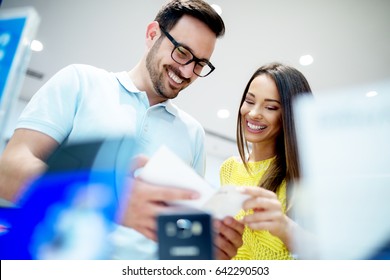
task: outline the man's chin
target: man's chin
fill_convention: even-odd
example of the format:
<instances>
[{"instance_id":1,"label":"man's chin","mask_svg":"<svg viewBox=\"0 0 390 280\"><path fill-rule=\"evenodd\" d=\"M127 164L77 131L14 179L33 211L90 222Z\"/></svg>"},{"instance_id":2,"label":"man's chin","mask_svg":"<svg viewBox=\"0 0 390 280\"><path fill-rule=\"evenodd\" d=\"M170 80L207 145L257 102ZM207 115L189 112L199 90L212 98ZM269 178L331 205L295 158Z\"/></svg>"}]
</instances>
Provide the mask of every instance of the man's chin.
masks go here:
<instances>
[{"instance_id":1,"label":"man's chin","mask_svg":"<svg viewBox=\"0 0 390 280\"><path fill-rule=\"evenodd\" d=\"M182 87L178 87L172 86L170 85L168 90L164 93L164 96L167 98L172 99L176 98L183 89Z\"/></svg>"},{"instance_id":2,"label":"man's chin","mask_svg":"<svg viewBox=\"0 0 390 280\"><path fill-rule=\"evenodd\" d=\"M159 97L160 97L165 100L169 99L173 99L177 97L179 92L179 91L176 92L172 91L168 93L160 91L157 91Z\"/></svg>"}]
</instances>

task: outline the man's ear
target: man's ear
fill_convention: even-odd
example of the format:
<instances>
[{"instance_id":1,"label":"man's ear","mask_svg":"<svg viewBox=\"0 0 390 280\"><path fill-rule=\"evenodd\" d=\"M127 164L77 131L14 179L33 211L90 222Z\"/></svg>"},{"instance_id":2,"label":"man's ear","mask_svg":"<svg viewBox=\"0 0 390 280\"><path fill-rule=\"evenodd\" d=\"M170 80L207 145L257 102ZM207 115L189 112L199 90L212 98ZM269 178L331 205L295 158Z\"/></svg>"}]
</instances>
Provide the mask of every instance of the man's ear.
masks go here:
<instances>
[{"instance_id":1,"label":"man's ear","mask_svg":"<svg viewBox=\"0 0 390 280\"><path fill-rule=\"evenodd\" d=\"M152 47L155 42L161 35L161 31L159 25L160 24L156 21L152 21L154 22L149 23L147 27L146 34L146 39L145 37L147 47L150 48Z\"/></svg>"}]
</instances>

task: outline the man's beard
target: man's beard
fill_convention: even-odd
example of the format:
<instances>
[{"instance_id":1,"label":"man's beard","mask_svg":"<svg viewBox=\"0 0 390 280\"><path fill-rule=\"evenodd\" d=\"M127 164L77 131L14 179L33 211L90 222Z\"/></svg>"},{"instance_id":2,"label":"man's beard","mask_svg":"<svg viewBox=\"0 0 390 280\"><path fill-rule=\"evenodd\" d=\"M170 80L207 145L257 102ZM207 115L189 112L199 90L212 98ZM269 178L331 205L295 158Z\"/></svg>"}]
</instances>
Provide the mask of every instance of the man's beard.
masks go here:
<instances>
[{"instance_id":1,"label":"man's beard","mask_svg":"<svg viewBox=\"0 0 390 280\"><path fill-rule=\"evenodd\" d=\"M146 62L146 67L150 76L151 81L154 89L157 94L161 97L168 99L176 97L177 96L171 97L167 96L164 88L163 79L163 73L159 73L158 71L156 57L157 53L162 41L161 37L152 47L148 54L147 53Z\"/></svg>"}]
</instances>

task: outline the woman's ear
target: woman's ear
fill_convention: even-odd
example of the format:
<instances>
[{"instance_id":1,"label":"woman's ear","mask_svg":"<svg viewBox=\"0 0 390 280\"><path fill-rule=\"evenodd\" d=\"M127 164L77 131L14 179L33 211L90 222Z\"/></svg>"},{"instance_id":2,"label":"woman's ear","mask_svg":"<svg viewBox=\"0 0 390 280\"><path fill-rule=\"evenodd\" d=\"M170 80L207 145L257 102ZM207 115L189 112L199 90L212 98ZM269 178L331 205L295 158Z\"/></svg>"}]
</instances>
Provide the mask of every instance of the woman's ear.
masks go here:
<instances>
[{"instance_id":1,"label":"woman's ear","mask_svg":"<svg viewBox=\"0 0 390 280\"><path fill-rule=\"evenodd\" d=\"M150 48L152 47L156 40L160 37L161 33L160 26L159 28L159 23L156 21L152 21L154 22L149 23L147 27L146 34L146 39L145 37L147 47Z\"/></svg>"}]
</instances>

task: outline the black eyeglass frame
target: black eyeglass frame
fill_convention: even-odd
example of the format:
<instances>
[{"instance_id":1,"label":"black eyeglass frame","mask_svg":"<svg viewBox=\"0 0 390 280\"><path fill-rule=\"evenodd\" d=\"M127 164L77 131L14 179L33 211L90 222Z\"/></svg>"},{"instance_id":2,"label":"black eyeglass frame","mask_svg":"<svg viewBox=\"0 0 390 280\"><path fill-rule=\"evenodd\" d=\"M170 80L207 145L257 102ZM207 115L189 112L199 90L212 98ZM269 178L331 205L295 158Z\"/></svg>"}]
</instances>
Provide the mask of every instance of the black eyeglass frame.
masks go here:
<instances>
[{"instance_id":1,"label":"black eyeglass frame","mask_svg":"<svg viewBox=\"0 0 390 280\"><path fill-rule=\"evenodd\" d=\"M215 68L211 62L206 59L200 59L195 56L190 50L176 41L165 29L160 26L161 31L163 32L165 36L169 39L174 46L174 47L171 53L171 58L177 63L181 65L187 65L194 61L195 61L195 64L193 69L193 73L198 76L201 77L205 77L212 73L215 69ZM178 47L184 48L187 51L192 55L192 59L191 59L185 63L182 63L175 60L173 54ZM203 67L205 67L200 64L200 62L203 62L207 64L210 68L210 72L204 75L196 74L195 69L196 65L199 65Z\"/></svg>"}]
</instances>

